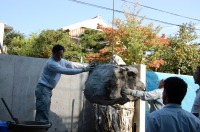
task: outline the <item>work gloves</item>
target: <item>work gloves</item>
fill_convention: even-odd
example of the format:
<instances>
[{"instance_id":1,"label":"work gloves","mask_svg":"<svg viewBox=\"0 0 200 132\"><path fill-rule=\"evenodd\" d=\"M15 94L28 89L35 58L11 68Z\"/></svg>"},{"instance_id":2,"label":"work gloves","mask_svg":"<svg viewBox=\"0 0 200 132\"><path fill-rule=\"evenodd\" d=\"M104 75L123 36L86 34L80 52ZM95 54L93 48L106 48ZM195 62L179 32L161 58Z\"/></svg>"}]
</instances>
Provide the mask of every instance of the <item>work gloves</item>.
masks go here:
<instances>
[{"instance_id":1,"label":"work gloves","mask_svg":"<svg viewBox=\"0 0 200 132\"><path fill-rule=\"evenodd\" d=\"M93 71L92 70L94 69L95 65L94 63L90 63L89 65L83 68L83 72Z\"/></svg>"},{"instance_id":2,"label":"work gloves","mask_svg":"<svg viewBox=\"0 0 200 132\"><path fill-rule=\"evenodd\" d=\"M124 87L121 91L121 94L124 95L133 95L134 90L127 88L125 89Z\"/></svg>"}]
</instances>

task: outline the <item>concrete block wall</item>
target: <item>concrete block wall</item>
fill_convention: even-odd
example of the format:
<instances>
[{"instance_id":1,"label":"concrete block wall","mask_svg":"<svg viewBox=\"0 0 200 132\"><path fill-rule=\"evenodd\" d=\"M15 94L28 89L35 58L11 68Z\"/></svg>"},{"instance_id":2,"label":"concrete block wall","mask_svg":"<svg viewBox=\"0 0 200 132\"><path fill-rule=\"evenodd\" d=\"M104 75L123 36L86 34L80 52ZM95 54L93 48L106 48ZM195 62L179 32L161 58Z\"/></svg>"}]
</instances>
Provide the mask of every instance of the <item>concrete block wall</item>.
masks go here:
<instances>
[{"instance_id":1,"label":"concrete block wall","mask_svg":"<svg viewBox=\"0 0 200 132\"><path fill-rule=\"evenodd\" d=\"M35 88L37 84L37 81L42 70L44 65L45 65L46 59L38 58L26 57L1 54L0 55L0 98L3 98L10 109L13 115L19 119L19 121L30 121L34 120L35 112ZM50 120L53 124L49 131L57 131L62 132L69 130L77 129L78 120L79 118L79 114L82 110L82 106L84 97L83 93L84 83L87 77L87 73L81 73L83 74L67 76L69 75L62 75L61 79L56 87L53 91L52 102L50 116ZM13 121L8 112L2 101L0 101L0 121ZM73 126L71 125L72 113L72 103L73 99L74 101ZM71 129L71 126L75 128Z\"/></svg>"}]
</instances>

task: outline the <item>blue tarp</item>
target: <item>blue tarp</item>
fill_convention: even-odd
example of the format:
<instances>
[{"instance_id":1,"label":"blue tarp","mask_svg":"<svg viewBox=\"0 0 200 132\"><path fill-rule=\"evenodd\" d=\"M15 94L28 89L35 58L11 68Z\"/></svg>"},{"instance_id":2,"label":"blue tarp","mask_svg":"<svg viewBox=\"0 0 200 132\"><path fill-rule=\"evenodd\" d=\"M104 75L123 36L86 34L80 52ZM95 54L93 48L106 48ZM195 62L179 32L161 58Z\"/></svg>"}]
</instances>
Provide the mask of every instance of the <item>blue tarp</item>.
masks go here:
<instances>
[{"instance_id":1,"label":"blue tarp","mask_svg":"<svg viewBox=\"0 0 200 132\"><path fill-rule=\"evenodd\" d=\"M195 91L197 90L199 86L196 84L194 84L193 76L183 75L171 74L155 72L151 72L147 71L146 74L146 87L147 91L151 91L158 88L158 85L161 79L165 79L169 77L176 76L181 78L188 84L188 88L187 93L182 103L182 108L190 112L191 112L191 109L196 95Z\"/></svg>"}]
</instances>

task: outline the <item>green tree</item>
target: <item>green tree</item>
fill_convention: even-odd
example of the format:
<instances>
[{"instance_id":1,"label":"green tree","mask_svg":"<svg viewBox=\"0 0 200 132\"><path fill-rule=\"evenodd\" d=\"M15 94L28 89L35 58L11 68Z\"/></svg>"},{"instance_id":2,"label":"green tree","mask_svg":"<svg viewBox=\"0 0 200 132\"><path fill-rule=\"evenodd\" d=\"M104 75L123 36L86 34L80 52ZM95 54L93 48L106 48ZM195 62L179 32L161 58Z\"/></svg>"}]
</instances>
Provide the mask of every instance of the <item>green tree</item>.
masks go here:
<instances>
[{"instance_id":1,"label":"green tree","mask_svg":"<svg viewBox=\"0 0 200 132\"><path fill-rule=\"evenodd\" d=\"M180 28L177 34L174 35L176 36L171 36L169 40L170 40L170 44L167 49L164 55L163 56L164 59L167 63L160 68L159 71L164 72L173 73L177 73L180 68L180 70L181 74L185 74L192 75L196 67L200 62L200 57L198 49L197 51L196 43L193 41L199 37L196 34L194 25L190 23L191 24L183 24Z\"/></svg>"},{"instance_id":2,"label":"green tree","mask_svg":"<svg viewBox=\"0 0 200 132\"><path fill-rule=\"evenodd\" d=\"M25 38L24 34L21 33L13 30L10 31L5 34L4 42L3 40L4 45L9 46L12 40L12 39L16 38L23 39Z\"/></svg>"},{"instance_id":3,"label":"green tree","mask_svg":"<svg viewBox=\"0 0 200 132\"><path fill-rule=\"evenodd\" d=\"M126 20L124 21L120 19L116 19L115 22L115 26L118 28L116 29L100 27L106 34L106 39L110 42L108 46L107 46L103 49L99 51L99 54L94 54L94 56L98 56L100 58L110 59L112 55L109 54L110 53L116 54L120 55L127 64L127 65L138 64L147 64L149 63L151 59L155 58L159 52L158 53L158 48L159 46L164 44L161 38L162 37L158 37L158 34L160 30L160 27L155 27L155 29L151 23L146 26L142 26L142 21L145 19L139 19L135 16L138 16L128 13L125 16ZM146 51L154 51L154 54L151 55L151 57L146 56ZM101 59L99 59L99 61L106 62L105 60ZM109 55L111 56L107 57L108 53Z\"/></svg>"},{"instance_id":4,"label":"green tree","mask_svg":"<svg viewBox=\"0 0 200 132\"><path fill-rule=\"evenodd\" d=\"M5 34L4 41L3 43L8 47L8 54L12 54L19 55L21 54L20 52L22 51L20 51L24 42L25 38L24 34L21 33L13 30L11 30L11 31Z\"/></svg>"},{"instance_id":5,"label":"green tree","mask_svg":"<svg viewBox=\"0 0 200 132\"><path fill-rule=\"evenodd\" d=\"M93 52L97 52L101 49L105 47L106 43L107 42L105 38L106 38L106 34L101 31L96 30L92 29L86 29L83 34L80 35L80 43L82 47L83 52L88 53L92 51Z\"/></svg>"},{"instance_id":6,"label":"green tree","mask_svg":"<svg viewBox=\"0 0 200 132\"><path fill-rule=\"evenodd\" d=\"M32 35L31 38L35 41L32 41L32 49L30 55L34 57L37 57L46 58L50 57L52 48L55 44L60 44L64 46L66 50L65 55L64 53L64 58L67 59L74 61L80 61L81 51L81 47L75 43L69 38L68 34L69 33L60 29L58 30L44 30L38 35Z\"/></svg>"},{"instance_id":7,"label":"green tree","mask_svg":"<svg viewBox=\"0 0 200 132\"><path fill-rule=\"evenodd\" d=\"M52 48L55 44L60 44L64 46L66 50L65 55L64 53L64 58L73 61L80 61L80 58L82 54L81 47L72 41L69 37L68 32L67 32L60 29L58 30L44 30L40 32L42 33L36 34L34 33L32 34L27 38L22 34L18 32L14 31L12 31L5 35L4 43L8 48L8 53L11 54L23 56L29 56L33 57L46 58L50 57Z\"/></svg>"}]
</instances>

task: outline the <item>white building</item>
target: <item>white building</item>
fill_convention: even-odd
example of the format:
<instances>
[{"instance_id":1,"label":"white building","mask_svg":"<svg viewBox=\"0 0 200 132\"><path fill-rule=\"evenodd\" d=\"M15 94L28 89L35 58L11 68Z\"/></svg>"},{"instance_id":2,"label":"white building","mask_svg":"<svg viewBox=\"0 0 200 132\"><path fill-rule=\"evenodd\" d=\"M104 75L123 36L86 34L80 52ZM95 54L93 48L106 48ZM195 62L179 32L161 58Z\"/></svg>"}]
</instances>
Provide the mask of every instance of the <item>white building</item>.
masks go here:
<instances>
[{"instance_id":1,"label":"white building","mask_svg":"<svg viewBox=\"0 0 200 132\"><path fill-rule=\"evenodd\" d=\"M3 45L3 41L5 33L13 29L12 28L12 27L9 26L4 23L0 22L0 47L2 47L2 49L0 51L1 54L3 50L5 54L7 51L7 47Z\"/></svg>"},{"instance_id":2,"label":"white building","mask_svg":"<svg viewBox=\"0 0 200 132\"><path fill-rule=\"evenodd\" d=\"M86 29L90 29L98 30L100 29L97 29L98 25L102 25L104 27L112 27L106 23L98 14L96 17L80 22L61 28L65 31L68 31L69 32L69 36L74 40L77 42L79 42L79 37Z\"/></svg>"}]
</instances>

